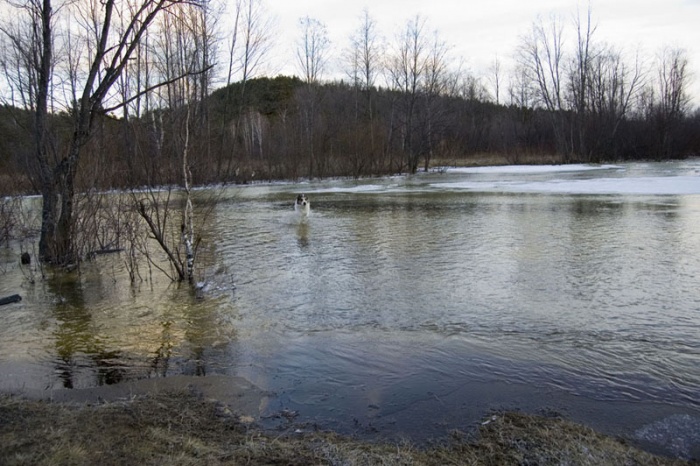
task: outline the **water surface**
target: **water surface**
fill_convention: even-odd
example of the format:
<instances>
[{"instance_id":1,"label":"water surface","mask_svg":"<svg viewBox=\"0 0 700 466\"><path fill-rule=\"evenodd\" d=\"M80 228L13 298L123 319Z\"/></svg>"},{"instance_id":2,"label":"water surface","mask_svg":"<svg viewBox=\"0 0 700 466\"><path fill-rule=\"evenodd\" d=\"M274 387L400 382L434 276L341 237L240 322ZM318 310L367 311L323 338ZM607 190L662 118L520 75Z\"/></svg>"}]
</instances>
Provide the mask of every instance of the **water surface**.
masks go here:
<instances>
[{"instance_id":1,"label":"water surface","mask_svg":"<svg viewBox=\"0 0 700 466\"><path fill-rule=\"evenodd\" d=\"M186 374L227 374L244 376L272 394L263 416L285 408L299 411L301 419L348 432L406 437L421 440L472 427L491 409L554 410L607 431L643 439L651 425L682 415L700 421L700 161L658 164L448 169L413 176L355 181L341 180L231 188L219 193L203 235L207 253L202 255L204 299L142 267L144 282L131 286L120 254L100 256L69 277L50 276L32 284L14 248L1 251L0 295L22 293L23 302L2 308L3 325L0 329L0 389L82 388L139 378ZM306 192L312 203L312 216L303 219L293 212L292 203L297 192ZM698 456L698 442L690 439L677 454Z\"/></svg>"}]
</instances>

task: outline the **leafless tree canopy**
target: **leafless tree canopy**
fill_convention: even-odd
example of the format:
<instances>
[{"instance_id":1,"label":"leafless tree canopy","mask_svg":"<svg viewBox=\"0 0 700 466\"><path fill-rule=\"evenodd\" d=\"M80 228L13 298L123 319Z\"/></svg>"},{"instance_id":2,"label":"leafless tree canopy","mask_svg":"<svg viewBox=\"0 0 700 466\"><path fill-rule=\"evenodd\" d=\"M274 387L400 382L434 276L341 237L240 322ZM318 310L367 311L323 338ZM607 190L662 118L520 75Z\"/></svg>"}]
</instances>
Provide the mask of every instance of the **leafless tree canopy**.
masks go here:
<instances>
[{"instance_id":1,"label":"leafless tree canopy","mask_svg":"<svg viewBox=\"0 0 700 466\"><path fill-rule=\"evenodd\" d=\"M318 20L307 16L300 19L299 23L301 34L297 47L297 59L299 68L303 77L307 83L314 83L320 81L322 77L329 58L329 54L330 40L329 40L326 26Z\"/></svg>"}]
</instances>

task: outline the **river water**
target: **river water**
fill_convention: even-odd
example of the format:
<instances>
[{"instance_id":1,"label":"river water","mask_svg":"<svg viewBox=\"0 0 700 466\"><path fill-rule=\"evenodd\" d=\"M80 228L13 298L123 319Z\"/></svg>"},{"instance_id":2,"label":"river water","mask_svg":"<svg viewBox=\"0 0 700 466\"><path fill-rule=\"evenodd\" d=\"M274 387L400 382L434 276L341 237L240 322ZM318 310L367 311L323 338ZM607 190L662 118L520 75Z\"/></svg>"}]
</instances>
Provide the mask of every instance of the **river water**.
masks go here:
<instances>
[{"instance_id":1,"label":"river water","mask_svg":"<svg viewBox=\"0 0 700 466\"><path fill-rule=\"evenodd\" d=\"M424 440L443 437L452 429L470 430L494 409L516 409L545 414L554 412L679 456L700 457L700 160L666 163L577 166L451 168L407 177L256 185L197 192L211 209L203 231L202 288L198 294L171 283L157 271L141 270L144 280L132 287L121 254L104 255L82 265L81 273L33 280L13 247L0 251L0 297L19 292L24 300L1 308L3 325L0 329L0 390L86 388L125 380L181 374L244 376L271 394L260 412L265 419L284 409L298 411L297 421L360 435ZM308 219L295 214L291 203L298 192L305 192L313 205Z\"/></svg>"}]
</instances>

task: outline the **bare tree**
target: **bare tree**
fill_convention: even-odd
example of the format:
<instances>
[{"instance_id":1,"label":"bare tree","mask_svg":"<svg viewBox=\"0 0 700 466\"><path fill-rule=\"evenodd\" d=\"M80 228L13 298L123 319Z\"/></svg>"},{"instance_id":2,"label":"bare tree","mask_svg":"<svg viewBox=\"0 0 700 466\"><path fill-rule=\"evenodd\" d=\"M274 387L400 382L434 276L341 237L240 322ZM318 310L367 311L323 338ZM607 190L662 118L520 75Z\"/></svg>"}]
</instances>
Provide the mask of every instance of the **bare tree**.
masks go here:
<instances>
[{"instance_id":1,"label":"bare tree","mask_svg":"<svg viewBox=\"0 0 700 466\"><path fill-rule=\"evenodd\" d=\"M146 222L153 237L168 257L177 279L194 283L196 251L199 240L196 234L192 196L193 175L191 169L195 152L193 148L195 139L192 135L199 135L198 139L207 139L208 134L201 135L197 132L202 130L201 119L196 118L204 99L209 93L208 80L201 80L201 74L191 74L190 70L196 69L207 70L212 45L206 39L211 36L206 9L184 3L181 7L162 18L160 34L152 57L161 75L167 84L164 88L166 100L162 105L167 105L169 118L166 124L172 129L173 164L172 173L176 174L182 194L182 207L178 231L174 222L178 222L171 212L169 195L164 198L151 192L147 199L135 197L139 214ZM181 75L183 79L173 79Z\"/></svg>"},{"instance_id":2,"label":"bare tree","mask_svg":"<svg viewBox=\"0 0 700 466\"><path fill-rule=\"evenodd\" d=\"M683 49L667 47L663 49L658 58L658 90L659 100L655 106L655 116L658 123L661 157L674 157L678 155L678 150L676 146L676 141L680 123L686 111L690 101L687 91L689 78L687 53Z\"/></svg>"},{"instance_id":3,"label":"bare tree","mask_svg":"<svg viewBox=\"0 0 700 466\"><path fill-rule=\"evenodd\" d=\"M375 114L374 104L375 84L380 68L383 55L377 29L377 23L370 15L368 10L364 8L358 27L351 36L349 46L345 54L348 69L347 73L354 87L355 95L355 113L354 117L357 130L354 138L355 146L353 158L355 175L359 176L369 158L372 163L376 159L374 118ZM366 133L369 133L369 141L367 141ZM361 154L363 150L369 153Z\"/></svg>"},{"instance_id":4,"label":"bare tree","mask_svg":"<svg viewBox=\"0 0 700 466\"><path fill-rule=\"evenodd\" d=\"M302 103L301 108L304 134L309 160L309 166L308 173L309 177L314 177L314 166L323 160L316 161L314 124L317 116L317 84L323 75L329 56L330 42L325 24L308 16L300 19L299 23L301 35L297 44L296 52L298 65L306 84L303 90Z\"/></svg>"},{"instance_id":5,"label":"bare tree","mask_svg":"<svg viewBox=\"0 0 700 466\"><path fill-rule=\"evenodd\" d=\"M43 198L42 227L39 255L43 259L61 259L58 244L51 248L52 242L58 228L58 204L57 179L53 172L58 156L56 149L50 139L49 114L50 89L52 78L54 54L54 39L53 26L55 22L54 11L50 0L35 0L14 6L18 13L16 27L11 24L3 25L2 31L12 47L13 73L7 75L14 88L19 94L22 104L33 113L32 135L35 142L34 158L31 164L37 172L36 180Z\"/></svg>"},{"instance_id":6,"label":"bare tree","mask_svg":"<svg viewBox=\"0 0 700 466\"><path fill-rule=\"evenodd\" d=\"M521 65L517 65L514 70L510 79L508 88L509 100L510 104L522 109L534 107L536 99L535 96L536 91L533 88L533 82L529 79L529 75L526 69Z\"/></svg>"},{"instance_id":7,"label":"bare tree","mask_svg":"<svg viewBox=\"0 0 700 466\"><path fill-rule=\"evenodd\" d=\"M240 148L251 157L256 149L259 154L262 149L263 126L250 123L258 123L256 111L249 108L249 100L246 93L248 81L259 73L264 66L274 43L274 19L270 16L263 0L238 0L232 2L231 25L228 38L226 88L221 121L219 150L216 172L220 176L227 177L239 171L236 154L241 154ZM233 81L238 81L237 93L234 95ZM253 140L258 141L254 144L249 144Z\"/></svg>"},{"instance_id":8,"label":"bare tree","mask_svg":"<svg viewBox=\"0 0 700 466\"><path fill-rule=\"evenodd\" d=\"M564 88L565 83L563 26L560 19L553 16L547 24L540 18L532 24L532 29L529 35L522 37L517 52L517 57L519 64L529 81L533 82L537 90L537 100L548 112L558 151L567 157L570 151L567 144L564 114L565 109Z\"/></svg>"},{"instance_id":9,"label":"bare tree","mask_svg":"<svg viewBox=\"0 0 700 466\"><path fill-rule=\"evenodd\" d=\"M226 94L222 111L223 115L221 119L220 137L216 168L217 177L226 177L230 174L233 155L233 144L229 142L229 131L227 131L229 110L230 112L232 89L231 84L233 81L234 73L238 71L237 67L238 61L236 55L238 48L239 33L238 32L241 22L241 14L243 7L243 0L236 0L233 6L232 18L230 20L230 34L228 43L226 85ZM226 161L226 167L224 170L224 161Z\"/></svg>"},{"instance_id":10,"label":"bare tree","mask_svg":"<svg viewBox=\"0 0 700 466\"><path fill-rule=\"evenodd\" d=\"M585 22L582 21L580 13L575 17L575 23L577 34L577 43L569 74L569 87L571 106L574 116L573 127L570 134L571 139L570 146L577 151L580 157L590 158L586 144L587 140L586 135L588 108L588 94L591 63L593 58L593 50L592 37L596 28L591 22L591 11L589 6Z\"/></svg>"},{"instance_id":11,"label":"bare tree","mask_svg":"<svg viewBox=\"0 0 700 466\"><path fill-rule=\"evenodd\" d=\"M330 42L325 24L316 19L308 17L300 18L299 23L301 34L296 50L297 62L303 78L308 83L316 83L321 79L329 57Z\"/></svg>"},{"instance_id":12,"label":"bare tree","mask_svg":"<svg viewBox=\"0 0 700 466\"><path fill-rule=\"evenodd\" d=\"M17 15L8 14L0 24L0 63L3 73L3 85L7 86L0 95L3 101L15 106L35 111L39 100L39 87L46 87L44 101L49 105L48 91L51 80L40 83L40 71L43 70L50 75L53 70L54 60L52 46L53 36L51 30L51 23L55 20L52 12L45 13L46 6L41 1L35 1L22 4L12 4L8 2L6 12L12 13L11 6L21 13ZM47 34L46 40L51 53L43 51L44 34ZM42 53L46 54L46 60L41 61Z\"/></svg>"},{"instance_id":13,"label":"bare tree","mask_svg":"<svg viewBox=\"0 0 700 466\"><path fill-rule=\"evenodd\" d=\"M377 77L380 72L380 68L382 59L382 45L381 40L378 34L376 21L372 18L368 10L364 8L359 25L350 38L350 44L347 54L348 62L351 70L349 74L352 80L353 84L366 91L372 89L375 85Z\"/></svg>"},{"instance_id":14,"label":"bare tree","mask_svg":"<svg viewBox=\"0 0 700 466\"><path fill-rule=\"evenodd\" d=\"M262 117L259 112L249 108L245 93L247 81L254 76L267 57L273 45L273 38L271 34L274 28L272 19L267 13L261 0L244 0L242 5L241 30L242 49L239 57L241 74L240 87L241 96L236 127L236 134L242 134L246 151L250 157L256 152L261 156L263 144L263 128Z\"/></svg>"},{"instance_id":15,"label":"bare tree","mask_svg":"<svg viewBox=\"0 0 700 466\"><path fill-rule=\"evenodd\" d=\"M84 147L89 140L98 119L108 112L116 110L129 102L116 101L118 96L110 91L125 70L140 43L155 20L164 12L188 3L184 0L144 0L139 3L121 2L110 0L89 3L87 10L80 10L86 5L67 3L55 8L51 0L32 0L17 8L18 16L26 18L36 40L30 49L20 51L32 57L27 73L36 77L34 99L30 105L34 111L36 151L36 157L39 168L38 176L43 200L39 253L42 260L58 264L69 264L78 259L74 242L74 220L75 182ZM73 127L65 151L61 156L50 146L47 125L50 100L57 98L50 94L53 75L52 65L56 47L54 43L55 26L60 25L68 27L83 27L87 47L82 55L84 67L78 75L79 82L76 86L76 98L71 110ZM66 16L66 21L59 23L57 16L62 11ZM23 47L22 41L14 41L17 47ZM201 70L192 69L185 74L191 74ZM70 18L83 19L71 23Z\"/></svg>"},{"instance_id":16,"label":"bare tree","mask_svg":"<svg viewBox=\"0 0 700 466\"><path fill-rule=\"evenodd\" d=\"M489 71L489 79L493 88L495 100L496 105L500 105L500 95L502 75L501 62L497 55L492 62Z\"/></svg>"},{"instance_id":17,"label":"bare tree","mask_svg":"<svg viewBox=\"0 0 700 466\"><path fill-rule=\"evenodd\" d=\"M448 69L448 54L450 48L436 31L428 32L426 19L418 15L406 23L405 27L396 37L393 49L388 57L387 71L392 87L399 93L398 104L398 119L397 124L401 138L401 150L404 155L407 169L411 173L415 174L422 156L427 169L432 154L436 137L439 133L436 124L441 113L439 97L452 91L455 87ZM389 131L393 132L393 121Z\"/></svg>"},{"instance_id":18,"label":"bare tree","mask_svg":"<svg viewBox=\"0 0 700 466\"><path fill-rule=\"evenodd\" d=\"M427 172L430 162L434 154L434 147L439 139L444 122L445 112L440 97L446 94L449 88L448 57L449 47L435 30L425 61L425 77L422 88L422 93L424 100L424 121L423 125L425 133L424 168Z\"/></svg>"},{"instance_id":19,"label":"bare tree","mask_svg":"<svg viewBox=\"0 0 700 466\"><path fill-rule=\"evenodd\" d=\"M687 93L687 88L689 79L688 70L688 60L686 51L678 48L664 48L661 53L658 60L659 91L661 100L660 105L662 112L672 118L678 118L683 116L687 110L690 99Z\"/></svg>"},{"instance_id":20,"label":"bare tree","mask_svg":"<svg viewBox=\"0 0 700 466\"><path fill-rule=\"evenodd\" d=\"M644 75L638 56L633 66L628 66L624 61L621 53L610 46L600 48L591 60L587 79L587 112L590 141L588 145L591 155L592 161L596 161L603 156L617 158L618 143L616 142L621 124L629 115L635 98L643 83Z\"/></svg>"},{"instance_id":21,"label":"bare tree","mask_svg":"<svg viewBox=\"0 0 700 466\"><path fill-rule=\"evenodd\" d=\"M405 27L396 37L394 47L388 59L387 71L394 89L401 92L399 129L401 137L401 149L405 155L408 169L411 173L415 173L417 169L420 155L414 143L414 122L419 95L427 70L427 59L429 48L426 33L426 20L418 15L408 21Z\"/></svg>"},{"instance_id":22,"label":"bare tree","mask_svg":"<svg viewBox=\"0 0 700 466\"><path fill-rule=\"evenodd\" d=\"M243 85L258 72L259 68L264 64L274 43L272 32L274 28L273 20L268 14L262 0L244 0L244 9L242 13L242 32L243 49L240 58L241 80ZM244 86L241 88L243 93Z\"/></svg>"}]
</instances>

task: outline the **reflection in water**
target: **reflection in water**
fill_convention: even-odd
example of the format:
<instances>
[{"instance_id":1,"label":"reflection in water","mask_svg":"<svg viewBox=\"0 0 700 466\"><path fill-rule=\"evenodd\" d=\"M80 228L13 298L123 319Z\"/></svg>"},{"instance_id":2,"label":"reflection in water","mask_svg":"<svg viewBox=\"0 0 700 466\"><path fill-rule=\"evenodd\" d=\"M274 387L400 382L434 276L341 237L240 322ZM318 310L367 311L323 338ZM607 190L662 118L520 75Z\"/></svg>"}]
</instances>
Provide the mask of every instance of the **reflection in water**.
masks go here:
<instances>
[{"instance_id":1,"label":"reflection in water","mask_svg":"<svg viewBox=\"0 0 700 466\"><path fill-rule=\"evenodd\" d=\"M23 353L39 355L38 361L51 360L49 383L41 382L42 387L52 387L57 383L64 388L79 388L112 384L126 380L184 373L205 376L212 368L221 368L222 354L235 339L235 332L230 315L221 316L219 299L214 292L206 291L203 299L186 286L178 287L167 282L155 283L155 289L139 290L129 286L128 279L123 282L114 279L115 270L119 262L105 256L100 263L83 263L80 273L52 273L41 285L45 285L45 294L38 300L30 295L26 301L34 301L34 306L28 312L8 321L15 330L0 340L0 363L10 355L24 354L17 349L29 345ZM17 323L32 323L24 331L18 332ZM42 307L50 311L46 317L40 317ZM8 379L25 386L27 382Z\"/></svg>"},{"instance_id":2,"label":"reflection in water","mask_svg":"<svg viewBox=\"0 0 700 466\"><path fill-rule=\"evenodd\" d=\"M218 353L235 340L235 328L218 318L218 302L210 296L203 299L195 293L188 290L183 290L179 294L179 299L168 302L160 324L159 334L155 340L158 344L152 352L151 368L154 375L161 376L180 374L203 376L207 374L210 368L219 368L221 357Z\"/></svg>"},{"instance_id":3,"label":"reflection in water","mask_svg":"<svg viewBox=\"0 0 700 466\"><path fill-rule=\"evenodd\" d=\"M165 377L168 373L170 359L172 355L175 344L171 329L175 323L171 320L166 320L161 322L162 326L161 342L155 351L155 355L152 362L152 369L155 375Z\"/></svg>"},{"instance_id":4,"label":"reflection in water","mask_svg":"<svg viewBox=\"0 0 700 466\"><path fill-rule=\"evenodd\" d=\"M206 376L209 363L208 358L214 348L221 344L221 341L217 341L218 333L216 329L217 324L216 319L216 307L208 303L201 303L201 305L188 307L185 311L185 316L187 324L185 330L185 341L189 351L187 358L190 362L184 372L199 376ZM228 338L233 339L236 335L229 333ZM231 343L228 340L226 344Z\"/></svg>"},{"instance_id":5,"label":"reflection in water","mask_svg":"<svg viewBox=\"0 0 700 466\"><path fill-rule=\"evenodd\" d=\"M300 220L297 226L297 231L298 243L301 248L305 248L309 246L309 225L308 220L304 219Z\"/></svg>"},{"instance_id":6,"label":"reflection in water","mask_svg":"<svg viewBox=\"0 0 700 466\"><path fill-rule=\"evenodd\" d=\"M82 367L93 365L96 369L96 385L107 385L122 381L124 377L124 371L119 365L120 351L108 350L94 325L91 314L86 305L79 277L75 272L68 274L52 274L47 281L48 290L55 298L54 314L58 324L54 332L55 343L57 358L56 371L65 388L73 388L75 383L74 379Z\"/></svg>"}]
</instances>

